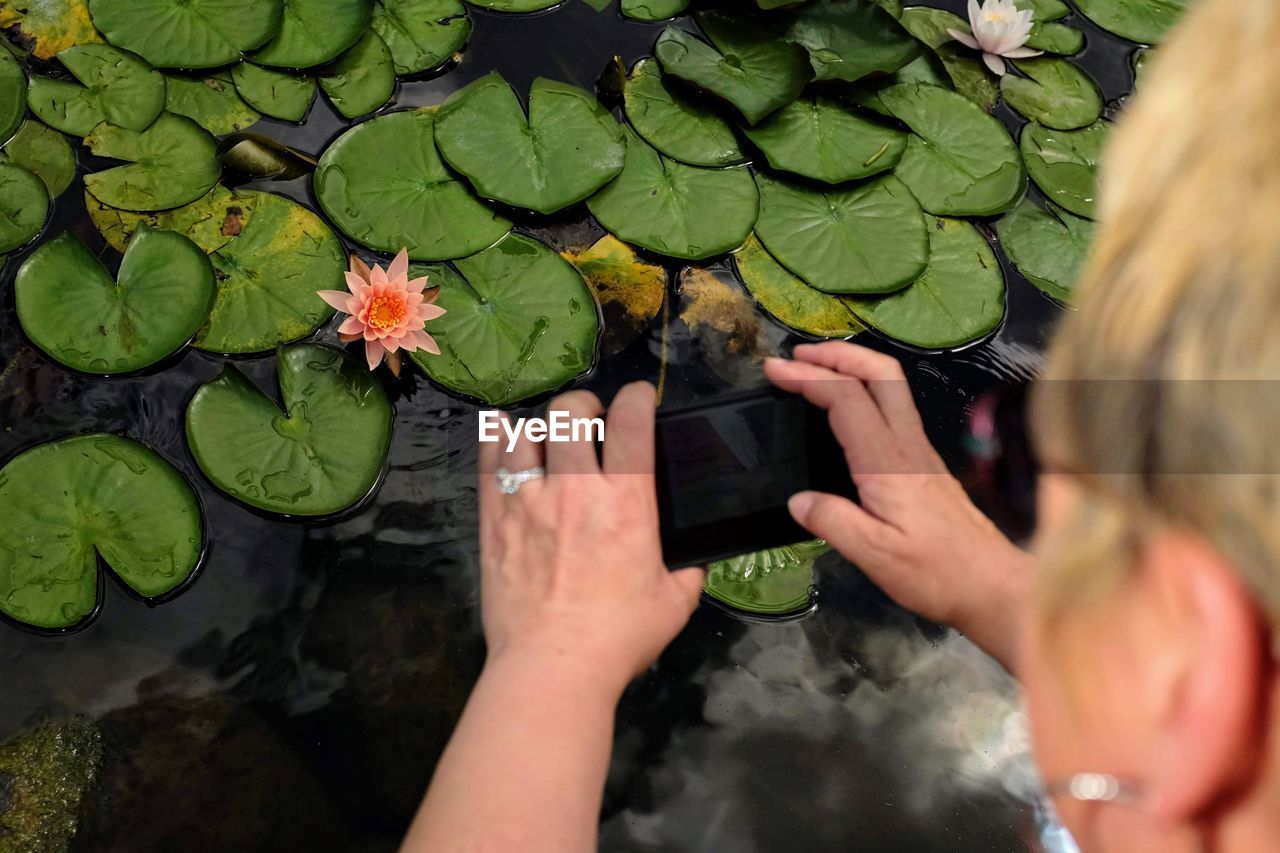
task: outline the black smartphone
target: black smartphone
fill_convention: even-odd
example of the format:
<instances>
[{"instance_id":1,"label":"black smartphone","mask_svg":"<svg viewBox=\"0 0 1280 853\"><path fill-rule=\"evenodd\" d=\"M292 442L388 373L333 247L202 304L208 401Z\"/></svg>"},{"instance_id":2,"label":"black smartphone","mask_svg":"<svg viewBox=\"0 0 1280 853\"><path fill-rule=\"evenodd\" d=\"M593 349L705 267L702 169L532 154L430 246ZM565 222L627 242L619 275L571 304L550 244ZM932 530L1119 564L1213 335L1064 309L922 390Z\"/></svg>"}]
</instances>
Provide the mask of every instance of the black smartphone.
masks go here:
<instances>
[{"instance_id":1,"label":"black smartphone","mask_svg":"<svg viewBox=\"0 0 1280 853\"><path fill-rule=\"evenodd\" d=\"M730 394L690 404L659 408L656 423L656 474L661 536L665 561L673 569L806 540L812 536L792 519L785 504L798 491L817 490L857 498L842 450L829 428L826 412L798 397L772 388Z\"/></svg>"}]
</instances>

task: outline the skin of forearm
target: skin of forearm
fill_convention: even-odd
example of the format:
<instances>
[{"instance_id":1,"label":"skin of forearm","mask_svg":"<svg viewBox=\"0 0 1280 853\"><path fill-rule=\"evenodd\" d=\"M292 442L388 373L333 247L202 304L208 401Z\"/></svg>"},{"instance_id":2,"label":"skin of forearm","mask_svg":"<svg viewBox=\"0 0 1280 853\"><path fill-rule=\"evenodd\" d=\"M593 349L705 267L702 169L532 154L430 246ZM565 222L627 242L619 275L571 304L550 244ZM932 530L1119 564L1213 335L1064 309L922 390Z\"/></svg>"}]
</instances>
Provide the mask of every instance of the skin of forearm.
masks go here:
<instances>
[{"instance_id":1,"label":"skin of forearm","mask_svg":"<svg viewBox=\"0 0 1280 853\"><path fill-rule=\"evenodd\" d=\"M1006 541L997 553L989 554L983 565L974 567L972 577L988 576L989 582L972 585L973 590L982 592L981 597L964 602L958 609L950 624L994 658L1015 677L1019 676L1019 659L1022 621L1026 615L1035 567L1034 555Z\"/></svg>"},{"instance_id":2,"label":"skin of forearm","mask_svg":"<svg viewBox=\"0 0 1280 853\"><path fill-rule=\"evenodd\" d=\"M508 851L569 853L595 851L599 813L612 742L615 710L622 688L604 683L566 656L512 652L488 660L434 776L430 788L403 846L402 853L504 853Z\"/></svg>"}]
</instances>

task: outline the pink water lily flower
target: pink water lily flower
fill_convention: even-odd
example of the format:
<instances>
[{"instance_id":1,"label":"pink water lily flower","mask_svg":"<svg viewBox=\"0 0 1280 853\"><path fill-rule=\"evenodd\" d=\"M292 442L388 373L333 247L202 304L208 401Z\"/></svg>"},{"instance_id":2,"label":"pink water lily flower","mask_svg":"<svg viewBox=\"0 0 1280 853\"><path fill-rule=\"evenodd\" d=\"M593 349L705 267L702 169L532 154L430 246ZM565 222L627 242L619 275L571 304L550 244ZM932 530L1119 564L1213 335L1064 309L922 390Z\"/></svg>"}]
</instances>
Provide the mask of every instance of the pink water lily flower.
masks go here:
<instances>
[{"instance_id":1,"label":"pink water lily flower","mask_svg":"<svg viewBox=\"0 0 1280 853\"><path fill-rule=\"evenodd\" d=\"M972 34L953 28L947 28L947 33L954 39L970 48L982 51L985 64L998 76L1003 76L1007 69L1004 59L1018 59L1039 56L1044 52L1024 47L1034 23L1034 16L1031 10L1018 10L1013 0L987 0L980 6L978 0L969 0L968 13Z\"/></svg>"},{"instance_id":2,"label":"pink water lily flower","mask_svg":"<svg viewBox=\"0 0 1280 853\"><path fill-rule=\"evenodd\" d=\"M411 352L421 350L437 355L441 352L434 339L424 330L425 322L443 316L445 310L433 304L439 289L423 294L429 279L425 277L409 280L408 275L409 262L406 249L402 249L385 269L375 264L371 267L353 255L350 260L351 268L345 275L349 291L320 290L317 295L333 308L349 315L338 328L339 335L344 344L363 339L369 369L374 370L386 356L389 362L397 363L399 351Z\"/></svg>"}]
</instances>

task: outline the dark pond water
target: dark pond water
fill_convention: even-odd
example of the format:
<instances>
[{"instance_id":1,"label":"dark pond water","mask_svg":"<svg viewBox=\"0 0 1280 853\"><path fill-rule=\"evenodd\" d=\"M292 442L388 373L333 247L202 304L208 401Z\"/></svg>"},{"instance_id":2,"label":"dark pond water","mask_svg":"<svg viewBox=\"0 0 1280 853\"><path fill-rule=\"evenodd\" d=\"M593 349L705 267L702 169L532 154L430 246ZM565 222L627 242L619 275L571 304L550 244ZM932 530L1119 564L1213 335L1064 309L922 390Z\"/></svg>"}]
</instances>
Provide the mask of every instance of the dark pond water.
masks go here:
<instances>
[{"instance_id":1,"label":"dark pond water","mask_svg":"<svg viewBox=\"0 0 1280 853\"><path fill-rule=\"evenodd\" d=\"M195 387L219 373L220 359L191 351L150 375L108 381L72 374L37 354L18 331L10 284L21 254L6 263L0 296L0 460L41 441L90 430L124 432L159 449L197 485L206 509L211 548L199 579L174 601L151 609L109 584L99 619L78 634L47 638L0 625L0 741L36 721L82 715L98 720L107 745L101 787L90 800L77 844L89 850L391 850L404 831L483 659L477 604L473 408L412 377L396 384L396 425L389 470L380 491L360 512L337 522L303 525L257 516L212 490L194 467L181 436L181 414ZM811 619L785 624L748 624L704 606L654 669L630 688L621 708L601 827L601 848L613 851L996 851L1065 849L1038 805L1014 686L1001 669L953 632L921 622L892 605L854 568L829 555L819 562L819 607ZM613 5L599 12L582 0L568 0L562 7L530 18L473 12L474 34L458 67L431 79L401 83L394 106L429 104L494 68L523 91L538 74L590 88L615 52L630 61L648 53L661 27L622 21ZM1008 268L1009 316L996 337L956 354L924 355L873 342L903 359L934 439L961 470L967 412L981 394L1020 385L1038 370L1043 345L1060 309ZM678 295L667 324L666 399L678 400L760 381L754 355L786 350L800 339L765 318L743 334L747 348L730 355L724 335L693 333L680 322ZM661 321L582 383L607 398L624 380L658 377L664 329ZM1130 46L1077 21L1090 41L1080 61L1116 103L1131 86ZM346 124L319 101L302 128L266 121L254 128L316 155ZM561 246L587 244L601 233L580 208L537 234ZM90 246L102 246L73 188L60 200L51 229L73 228ZM249 376L271 389L273 358L241 361ZM307 180L261 186L313 204ZM1025 494L1001 518L1020 533L1026 530ZM963 13L962 0L935 3Z\"/></svg>"}]
</instances>

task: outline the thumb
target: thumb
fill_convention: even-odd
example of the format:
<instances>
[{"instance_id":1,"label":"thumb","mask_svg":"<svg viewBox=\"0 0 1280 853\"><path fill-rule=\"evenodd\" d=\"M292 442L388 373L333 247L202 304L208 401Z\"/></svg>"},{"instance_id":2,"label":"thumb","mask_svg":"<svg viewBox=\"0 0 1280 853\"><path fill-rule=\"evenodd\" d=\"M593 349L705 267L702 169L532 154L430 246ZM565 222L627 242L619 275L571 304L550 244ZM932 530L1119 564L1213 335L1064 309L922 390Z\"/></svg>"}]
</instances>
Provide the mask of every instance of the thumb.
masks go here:
<instances>
[{"instance_id":1,"label":"thumb","mask_svg":"<svg viewBox=\"0 0 1280 853\"><path fill-rule=\"evenodd\" d=\"M794 494L788 502L788 508L796 522L818 538L823 539L850 561L864 568L873 563L877 548L875 543L883 541L888 527L854 502L843 497L820 492L808 491Z\"/></svg>"},{"instance_id":2,"label":"thumb","mask_svg":"<svg viewBox=\"0 0 1280 853\"><path fill-rule=\"evenodd\" d=\"M687 606L687 610L690 615L696 609L705 583L706 571L701 567L690 567L671 572L670 577L675 583L681 602Z\"/></svg>"}]
</instances>

